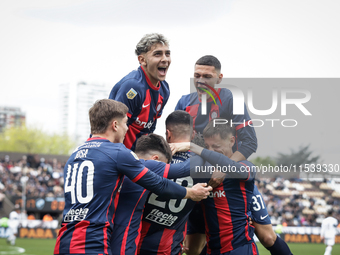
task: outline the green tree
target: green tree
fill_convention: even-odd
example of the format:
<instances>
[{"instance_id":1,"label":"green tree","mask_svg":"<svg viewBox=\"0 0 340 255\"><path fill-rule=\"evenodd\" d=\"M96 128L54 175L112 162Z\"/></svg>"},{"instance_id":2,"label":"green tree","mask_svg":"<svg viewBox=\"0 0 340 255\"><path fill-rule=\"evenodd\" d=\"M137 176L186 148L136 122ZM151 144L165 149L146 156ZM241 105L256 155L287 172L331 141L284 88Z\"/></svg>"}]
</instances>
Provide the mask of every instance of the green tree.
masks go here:
<instances>
[{"instance_id":1,"label":"green tree","mask_svg":"<svg viewBox=\"0 0 340 255\"><path fill-rule=\"evenodd\" d=\"M257 166L276 166L276 164L275 160L268 156L266 157L256 157L256 158L251 160L252 163Z\"/></svg>"},{"instance_id":2,"label":"green tree","mask_svg":"<svg viewBox=\"0 0 340 255\"><path fill-rule=\"evenodd\" d=\"M308 146L300 146L298 150L296 151L295 151L291 149L291 153L287 154L279 153L277 159L276 158L277 165L289 166L292 165L298 166L306 164L314 164L321 163L319 155L315 156L311 156L313 152L309 150L310 145L306 145Z\"/></svg>"},{"instance_id":3,"label":"green tree","mask_svg":"<svg viewBox=\"0 0 340 255\"><path fill-rule=\"evenodd\" d=\"M69 137L67 135L49 134L36 127L13 127L4 130L4 132L0 134L0 151L20 152L33 154L36 153L46 154L65 155L69 155L71 151L75 146L75 142Z\"/></svg>"}]
</instances>

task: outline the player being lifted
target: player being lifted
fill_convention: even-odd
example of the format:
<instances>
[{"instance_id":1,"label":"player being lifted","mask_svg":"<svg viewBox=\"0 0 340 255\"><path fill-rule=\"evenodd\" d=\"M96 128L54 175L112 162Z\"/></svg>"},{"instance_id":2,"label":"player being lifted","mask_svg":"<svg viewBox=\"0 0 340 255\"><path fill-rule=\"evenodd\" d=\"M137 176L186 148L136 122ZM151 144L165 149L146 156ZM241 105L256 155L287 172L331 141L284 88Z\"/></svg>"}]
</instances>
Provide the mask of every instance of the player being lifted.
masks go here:
<instances>
[{"instance_id":1,"label":"player being lifted","mask_svg":"<svg viewBox=\"0 0 340 255\"><path fill-rule=\"evenodd\" d=\"M141 163L136 155L122 144L123 140L128 128L126 123L128 108L123 103L108 99L104 99L96 102L89 111L92 137L83 144L77 147L67 162L64 169L64 178L65 206L63 214L63 219L54 250L54 254L111 254L110 240L113 229L113 225L119 194L118 190L125 174L134 182L166 197L179 198L191 198L195 200L205 198L209 193L209 189L201 186L196 186L197 189L186 189L153 173Z\"/></svg>"},{"instance_id":2,"label":"player being lifted","mask_svg":"<svg viewBox=\"0 0 340 255\"><path fill-rule=\"evenodd\" d=\"M140 66L137 70L131 72L119 81L112 89L109 98L122 102L127 105L129 109L128 114L128 123L129 128L124 141L126 147L134 151L137 139L145 134L152 133L155 129L158 117L160 118L164 107L168 100L170 93L168 84L165 80L166 76L171 60L168 40L161 34L154 33L152 34L146 34L138 43L135 50Z\"/></svg>"}]
</instances>

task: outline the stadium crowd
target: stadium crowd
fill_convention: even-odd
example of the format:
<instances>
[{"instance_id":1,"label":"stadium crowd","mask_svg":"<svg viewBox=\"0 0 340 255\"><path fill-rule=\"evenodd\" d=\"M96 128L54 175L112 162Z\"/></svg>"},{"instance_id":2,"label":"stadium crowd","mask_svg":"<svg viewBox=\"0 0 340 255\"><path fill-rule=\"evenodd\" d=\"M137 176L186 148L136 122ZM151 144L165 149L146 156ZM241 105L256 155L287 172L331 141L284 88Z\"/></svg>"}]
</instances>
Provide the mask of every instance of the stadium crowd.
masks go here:
<instances>
[{"instance_id":1,"label":"stadium crowd","mask_svg":"<svg viewBox=\"0 0 340 255\"><path fill-rule=\"evenodd\" d=\"M39 158L39 155L31 156L33 155L24 156L19 160L15 161L10 159L10 158L7 154L5 157L0 159L0 189L1 193L6 195L10 199L17 196L22 196L23 187L22 182L25 179L27 180L26 185L26 194L27 198L32 197L63 197L63 170L65 162L59 162L55 159L47 161L43 158ZM26 178L23 179L24 175Z\"/></svg>"},{"instance_id":2,"label":"stadium crowd","mask_svg":"<svg viewBox=\"0 0 340 255\"><path fill-rule=\"evenodd\" d=\"M328 210L332 209L336 212L340 213L340 195L337 191L340 185L334 180L311 182L299 179L290 180L279 177L268 179L258 179L256 182L260 192L261 192L271 218L273 225L281 224L284 226L321 226L321 222ZM2 206L2 198L5 194L9 199L14 196L22 196L22 187L21 178L25 175L28 177L26 189L27 189L26 197L63 197L64 192L63 187L63 169L65 162L60 162L56 159L46 161L36 155L34 161L32 156L23 156L21 160L13 161L8 157L2 158L0 160L0 210Z\"/></svg>"},{"instance_id":3,"label":"stadium crowd","mask_svg":"<svg viewBox=\"0 0 340 255\"><path fill-rule=\"evenodd\" d=\"M340 195L339 191L340 187L340 183L335 180L324 180L310 181L299 179L288 180L281 177L257 180L257 185L260 192L261 192L273 225L281 224L284 226L321 226L321 223L327 213L327 211L332 209L335 212L340 213Z\"/></svg>"}]
</instances>

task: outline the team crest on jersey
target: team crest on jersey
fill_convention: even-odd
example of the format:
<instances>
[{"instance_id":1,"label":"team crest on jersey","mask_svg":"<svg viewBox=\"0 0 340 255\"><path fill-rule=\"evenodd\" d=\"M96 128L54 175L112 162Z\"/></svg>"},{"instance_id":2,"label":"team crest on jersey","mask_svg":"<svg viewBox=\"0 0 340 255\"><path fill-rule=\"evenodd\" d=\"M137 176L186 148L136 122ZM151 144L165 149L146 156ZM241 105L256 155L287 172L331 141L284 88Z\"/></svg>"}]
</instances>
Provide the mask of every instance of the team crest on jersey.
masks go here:
<instances>
[{"instance_id":1,"label":"team crest on jersey","mask_svg":"<svg viewBox=\"0 0 340 255\"><path fill-rule=\"evenodd\" d=\"M132 88L126 93L128 99L133 99L138 93Z\"/></svg>"},{"instance_id":2,"label":"team crest on jersey","mask_svg":"<svg viewBox=\"0 0 340 255\"><path fill-rule=\"evenodd\" d=\"M131 152L131 153L137 161L138 160L139 160L138 156L132 151Z\"/></svg>"},{"instance_id":3,"label":"team crest on jersey","mask_svg":"<svg viewBox=\"0 0 340 255\"><path fill-rule=\"evenodd\" d=\"M158 113L161 108L162 104L161 103L157 105L156 111L157 111Z\"/></svg>"},{"instance_id":4,"label":"team crest on jersey","mask_svg":"<svg viewBox=\"0 0 340 255\"><path fill-rule=\"evenodd\" d=\"M214 110L211 114L211 119L217 118L218 116L217 112L215 111Z\"/></svg>"}]
</instances>

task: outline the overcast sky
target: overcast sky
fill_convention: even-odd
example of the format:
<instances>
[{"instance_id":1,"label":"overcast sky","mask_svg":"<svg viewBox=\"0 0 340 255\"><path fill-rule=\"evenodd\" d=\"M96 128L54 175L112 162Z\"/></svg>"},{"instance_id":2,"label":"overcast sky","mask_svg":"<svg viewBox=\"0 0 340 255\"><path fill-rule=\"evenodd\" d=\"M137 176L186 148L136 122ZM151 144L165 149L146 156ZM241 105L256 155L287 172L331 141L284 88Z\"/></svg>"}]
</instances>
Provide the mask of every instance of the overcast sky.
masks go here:
<instances>
[{"instance_id":1,"label":"overcast sky","mask_svg":"<svg viewBox=\"0 0 340 255\"><path fill-rule=\"evenodd\" d=\"M171 89L171 95L156 132L164 135L164 119L174 108L181 95L190 92L189 87L195 61L203 55L211 54L221 59L223 76L244 78L255 77L340 77L340 16L340 2L332 0L319 1L301 0L272 1L268 0L236 0L232 1L220 0L205 1L201 0L146 1L72 0L45 1L41 0L13 0L0 2L0 87L0 106L18 106L26 113L28 125L39 125L52 132L58 132L58 87L62 82L81 81L114 84L139 65L133 50L143 34L154 32L163 33L170 41L172 64L166 77ZM301 145L311 144L313 150L322 155L326 163L338 163L340 151L338 134L325 129L321 124L310 127L309 133L297 131L293 140L275 137L275 147L264 130L257 130L259 145L257 156L275 155L278 151L287 152ZM334 102L334 107L340 108L337 97L338 88L327 87L327 90L320 88L312 93L312 99L316 106ZM333 123L339 124L330 111L324 114ZM313 116L314 124L322 121Z\"/></svg>"}]
</instances>

